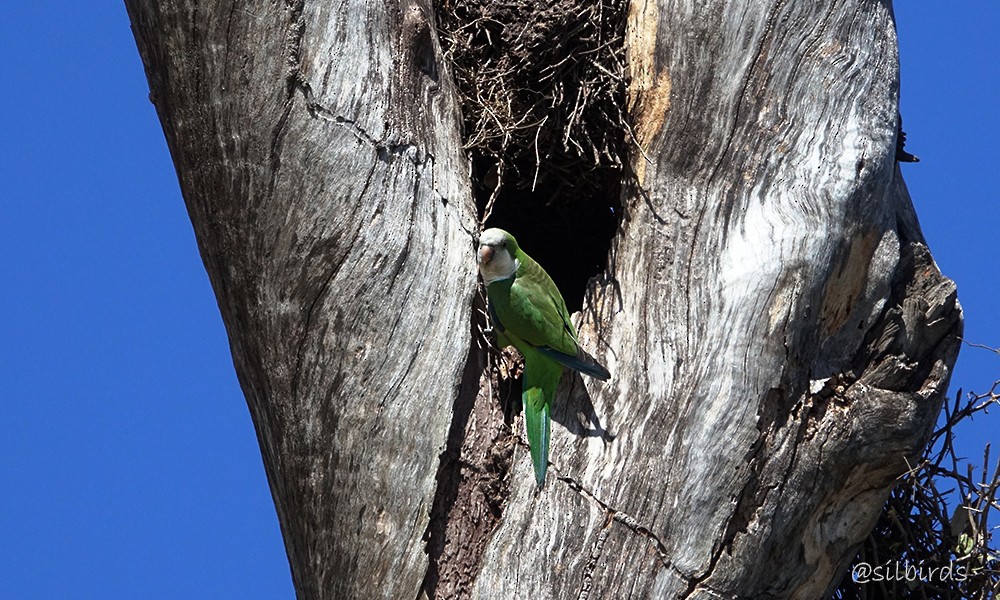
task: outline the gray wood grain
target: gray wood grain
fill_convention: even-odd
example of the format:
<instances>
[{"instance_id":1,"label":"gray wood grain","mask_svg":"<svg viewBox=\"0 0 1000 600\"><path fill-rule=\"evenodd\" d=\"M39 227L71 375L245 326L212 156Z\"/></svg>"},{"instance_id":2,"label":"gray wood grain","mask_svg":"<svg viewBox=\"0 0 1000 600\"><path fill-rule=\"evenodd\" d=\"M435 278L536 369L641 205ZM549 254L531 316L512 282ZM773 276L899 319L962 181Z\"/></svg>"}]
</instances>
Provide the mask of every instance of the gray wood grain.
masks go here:
<instances>
[{"instance_id":1,"label":"gray wood grain","mask_svg":"<svg viewBox=\"0 0 1000 600\"><path fill-rule=\"evenodd\" d=\"M872 526L890 487L926 439L947 385L962 322L953 284L939 274L924 245L894 157L898 96L897 49L890 5L884 2L761 3L665 1L633 3L628 40L632 75L631 108L643 152L633 157L640 185L624 198L626 216L614 244L606 279L596 282L581 324L587 346L615 375L609 384L580 380L615 440L575 436L556 426L552 443L553 471L563 478L534 497L523 461L515 457L514 493L483 561L474 597L822 598L828 593Z\"/></svg>"},{"instance_id":2,"label":"gray wood grain","mask_svg":"<svg viewBox=\"0 0 1000 600\"><path fill-rule=\"evenodd\" d=\"M470 346L471 302L475 284L472 206L460 141L457 110L423 6L416 4L294 2L262 3L129 0L126 4L196 234L229 334L235 364L256 427L298 594L302 598L414 597L427 571L425 534L452 409Z\"/></svg>"},{"instance_id":3,"label":"gray wood grain","mask_svg":"<svg viewBox=\"0 0 1000 600\"><path fill-rule=\"evenodd\" d=\"M593 281L578 322L584 346L614 373L607 384L567 374L555 407L549 484L536 492L517 420L508 428L503 411L513 392L491 380L473 325L475 219L453 85L440 53L429 4L292 1L252 5L218 0L125 1L205 264L229 333L234 361L255 424L299 598L819 598L827 596L873 523L893 481L926 440L949 380L962 323L954 285L940 274L927 248L894 157L899 86L895 31L888 1L770 2L640 1L632 4L627 41L631 82L628 101L640 150L631 159L636 179L623 197L624 216L604 274Z\"/></svg>"}]
</instances>

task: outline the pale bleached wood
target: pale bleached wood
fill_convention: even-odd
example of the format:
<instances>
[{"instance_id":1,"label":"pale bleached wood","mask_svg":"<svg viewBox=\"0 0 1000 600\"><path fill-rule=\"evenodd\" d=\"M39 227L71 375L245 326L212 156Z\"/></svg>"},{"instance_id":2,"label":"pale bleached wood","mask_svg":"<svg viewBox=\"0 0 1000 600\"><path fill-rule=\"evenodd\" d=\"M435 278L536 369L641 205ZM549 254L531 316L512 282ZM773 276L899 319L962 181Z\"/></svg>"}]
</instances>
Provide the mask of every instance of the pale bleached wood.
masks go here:
<instances>
[{"instance_id":1,"label":"pale bleached wood","mask_svg":"<svg viewBox=\"0 0 1000 600\"><path fill-rule=\"evenodd\" d=\"M556 426L552 444L554 483L534 496L523 457L515 457L514 491L479 573L474 597L822 598L829 593L874 521L893 482L926 441L957 353L961 319L953 284L941 276L924 246L894 157L898 95L896 40L891 10L886 2L808 3L689 2L634 2L628 40L632 73L631 108L645 153L634 160L641 187L624 197L626 215L613 249L606 279L596 282L581 329L591 349L615 374L609 385L583 379L588 394L615 440L575 436Z\"/></svg>"},{"instance_id":2,"label":"pale bleached wood","mask_svg":"<svg viewBox=\"0 0 1000 600\"><path fill-rule=\"evenodd\" d=\"M470 343L475 222L459 135L459 117L428 17L429 7L414 3L285 1L261 3L129 0L126 4L203 257L228 330L234 361L257 431L299 598L414 598L428 569L425 533L436 487L436 476Z\"/></svg>"},{"instance_id":3,"label":"pale bleached wood","mask_svg":"<svg viewBox=\"0 0 1000 600\"><path fill-rule=\"evenodd\" d=\"M537 493L523 445L515 448L502 411L512 390L494 388L473 338L474 224L453 89L431 27L429 5L290 1L262 6L225 2L127 0L134 30L201 249L230 337L235 363L255 424L300 598L447 597L510 598L820 598L828 594L869 529L893 480L924 442L948 382L962 322L953 284L941 276L927 251L894 157L898 95L895 31L888 2L751 3L669 0L633 3L627 42L631 76L629 104L639 145L632 164L638 180L623 196L624 218L610 253L608 271L593 283L579 323L584 345L613 371L608 384L566 375L555 411L549 484Z\"/></svg>"}]
</instances>

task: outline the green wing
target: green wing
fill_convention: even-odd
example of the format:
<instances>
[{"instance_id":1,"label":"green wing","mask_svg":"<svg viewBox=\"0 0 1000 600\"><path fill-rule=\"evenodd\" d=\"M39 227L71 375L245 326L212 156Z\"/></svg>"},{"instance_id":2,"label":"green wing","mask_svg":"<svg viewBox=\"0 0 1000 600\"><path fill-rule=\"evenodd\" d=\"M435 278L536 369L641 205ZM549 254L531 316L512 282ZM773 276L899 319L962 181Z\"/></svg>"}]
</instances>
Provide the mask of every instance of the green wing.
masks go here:
<instances>
[{"instance_id":1,"label":"green wing","mask_svg":"<svg viewBox=\"0 0 1000 600\"><path fill-rule=\"evenodd\" d=\"M509 330L516 336L535 347L544 346L573 357L578 353L577 333L571 322L563 299L557 287L542 267L521 251L518 257L521 267L515 279L491 284L510 286L505 302L497 303L496 314L504 329Z\"/></svg>"},{"instance_id":2,"label":"green wing","mask_svg":"<svg viewBox=\"0 0 1000 600\"><path fill-rule=\"evenodd\" d=\"M511 343L523 353L529 346L560 364L601 380L607 380L611 377L609 371L582 349L577 342L577 333L571 321L563 298L547 273L531 258L521 252L518 258L521 262L521 268L515 278L493 282L488 288L490 317L499 332L498 341L502 344Z\"/></svg>"}]
</instances>

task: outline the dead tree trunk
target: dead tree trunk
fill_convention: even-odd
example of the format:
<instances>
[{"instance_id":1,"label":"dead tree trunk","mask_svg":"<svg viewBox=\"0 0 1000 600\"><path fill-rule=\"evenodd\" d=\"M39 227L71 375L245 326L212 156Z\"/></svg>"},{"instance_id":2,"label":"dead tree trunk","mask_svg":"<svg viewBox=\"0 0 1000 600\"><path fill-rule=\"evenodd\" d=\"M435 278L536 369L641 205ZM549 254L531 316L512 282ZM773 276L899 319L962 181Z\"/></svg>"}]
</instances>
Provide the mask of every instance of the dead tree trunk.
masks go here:
<instances>
[{"instance_id":1,"label":"dead tree trunk","mask_svg":"<svg viewBox=\"0 0 1000 600\"><path fill-rule=\"evenodd\" d=\"M437 61L436 41L426 13L416 5L355 4L335 9L329 3L296 1L261 3L134 0L126 4L203 257L228 330L234 362L253 417L298 593L301 598L412 597L420 586L428 565L424 540L440 454L447 436L453 405L470 349L470 314L476 275L469 263L474 225L453 95Z\"/></svg>"},{"instance_id":2,"label":"dead tree trunk","mask_svg":"<svg viewBox=\"0 0 1000 600\"><path fill-rule=\"evenodd\" d=\"M202 254L227 327L235 365L254 419L299 598L529 597L820 598L829 593L873 524L891 484L921 448L936 415L957 353L962 318L953 283L940 275L924 243L896 162L898 79L895 31L889 0L840 3L635 1L628 26L629 102L637 148L606 273L591 284L580 321L583 344L614 373L607 384L566 376L553 430L551 481L537 494L523 446L514 451L474 331L476 217L461 140L456 97L426 2L329 4L299 0L254 5L218 0L125 0ZM590 435L580 416L615 435Z\"/></svg>"}]
</instances>

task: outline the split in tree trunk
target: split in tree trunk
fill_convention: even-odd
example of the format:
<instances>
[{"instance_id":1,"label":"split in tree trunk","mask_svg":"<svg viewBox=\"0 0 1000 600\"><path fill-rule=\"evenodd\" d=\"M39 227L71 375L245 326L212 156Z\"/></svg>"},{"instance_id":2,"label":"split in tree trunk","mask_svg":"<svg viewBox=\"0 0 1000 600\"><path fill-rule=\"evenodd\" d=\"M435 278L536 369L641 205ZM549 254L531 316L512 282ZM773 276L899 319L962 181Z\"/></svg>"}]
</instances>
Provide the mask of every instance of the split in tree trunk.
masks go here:
<instances>
[{"instance_id":1,"label":"split in tree trunk","mask_svg":"<svg viewBox=\"0 0 1000 600\"><path fill-rule=\"evenodd\" d=\"M220 0L126 0L136 38L254 422L299 598L529 597L820 598L830 593L870 529L894 481L927 441L957 353L962 319L953 284L939 273L927 249L897 164L898 74L895 32L889 1L835 3L655 2L454 4L417 2L341 4L294 0L251 7ZM607 384L566 374L555 407L549 484L537 493L517 413L519 389L510 360L491 353L476 277L475 240L484 213L516 235L577 304L582 345L614 373ZM504 143L474 134L490 112L469 104L476 77L499 74L507 95L518 135ZM456 40L484 43L506 53L474 65L448 62L460 55ZM543 100L520 106L526 73Z\"/></svg>"}]
</instances>

